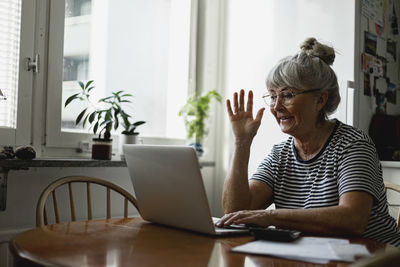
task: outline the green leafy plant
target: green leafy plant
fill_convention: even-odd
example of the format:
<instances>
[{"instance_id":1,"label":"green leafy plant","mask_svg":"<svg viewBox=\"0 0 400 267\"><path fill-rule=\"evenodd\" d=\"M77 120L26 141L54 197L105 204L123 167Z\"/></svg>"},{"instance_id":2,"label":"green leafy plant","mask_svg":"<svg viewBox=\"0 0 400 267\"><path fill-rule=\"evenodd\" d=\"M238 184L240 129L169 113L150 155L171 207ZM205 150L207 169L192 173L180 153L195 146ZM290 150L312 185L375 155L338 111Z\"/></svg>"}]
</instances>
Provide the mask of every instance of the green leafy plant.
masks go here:
<instances>
[{"instance_id":1,"label":"green leafy plant","mask_svg":"<svg viewBox=\"0 0 400 267\"><path fill-rule=\"evenodd\" d=\"M196 142L199 143L201 142L207 133L205 127L205 121L208 117L209 108L212 97L221 103L222 99L221 95L215 90L211 90L201 96L195 95L188 98L186 103L179 112L179 116L182 116L184 120L187 132L188 139L195 137Z\"/></svg>"},{"instance_id":2,"label":"green leafy plant","mask_svg":"<svg viewBox=\"0 0 400 267\"><path fill-rule=\"evenodd\" d=\"M131 123L128 118L123 116L127 116L125 115L130 116L125 113L121 112L121 116L123 117L124 122L123 124L124 128L124 130L120 133L127 135L138 135L139 133L140 132L136 132L136 128L141 125L145 123L145 121L138 121L134 123Z\"/></svg>"},{"instance_id":3,"label":"green leafy plant","mask_svg":"<svg viewBox=\"0 0 400 267\"><path fill-rule=\"evenodd\" d=\"M133 95L126 93L122 90L113 93L109 96L99 99L96 106L90 99L90 95L95 86L93 85L94 81L90 80L85 84L80 81L78 82L81 89L81 92L75 94L69 97L65 102L64 108L74 101L81 101L86 102L86 106L78 115L75 121L76 126L82 121L82 128L88 123L90 124L94 134L96 134L99 130L99 139L110 140L112 129L117 130L120 125L120 118L123 122L122 125L124 128L123 134L139 134L135 131L137 126L146 123L142 121L131 123L130 119L132 117L124 111L122 107L122 103L132 103L129 99ZM103 133L103 138L100 137Z\"/></svg>"}]
</instances>

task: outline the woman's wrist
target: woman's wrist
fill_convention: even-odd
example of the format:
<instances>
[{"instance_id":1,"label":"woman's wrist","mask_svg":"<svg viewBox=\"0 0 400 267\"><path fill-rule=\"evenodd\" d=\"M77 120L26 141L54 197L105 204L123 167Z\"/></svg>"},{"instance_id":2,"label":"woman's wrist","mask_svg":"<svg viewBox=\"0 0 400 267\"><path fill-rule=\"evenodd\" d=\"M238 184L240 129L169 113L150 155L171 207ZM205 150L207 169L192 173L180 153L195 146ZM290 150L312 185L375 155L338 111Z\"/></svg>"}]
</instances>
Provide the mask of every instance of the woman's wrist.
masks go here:
<instances>
[{"instance_id":1,"label":"woman's wrist","mask_svg":"<svg viewBox=\"0 0 400 267\"><path fill-rule=\"evenodd\" d=\"M276 226L275 216L276 214L276 210L272 209L268 209L270 210L265 210L267 213L268 225L272 225Z\"/></svg>"},{"instance_id":2,"label":"woman's wrist","mask_svg":"<svg viewBox=\"0 0 400 267\"><path fill-rule=\"evenodd\" d=\"M235 142L235 147L240 149L243 148L250 148L252 143L252 140L244 139L236 139Z\"/></svg>"}]
</instances>

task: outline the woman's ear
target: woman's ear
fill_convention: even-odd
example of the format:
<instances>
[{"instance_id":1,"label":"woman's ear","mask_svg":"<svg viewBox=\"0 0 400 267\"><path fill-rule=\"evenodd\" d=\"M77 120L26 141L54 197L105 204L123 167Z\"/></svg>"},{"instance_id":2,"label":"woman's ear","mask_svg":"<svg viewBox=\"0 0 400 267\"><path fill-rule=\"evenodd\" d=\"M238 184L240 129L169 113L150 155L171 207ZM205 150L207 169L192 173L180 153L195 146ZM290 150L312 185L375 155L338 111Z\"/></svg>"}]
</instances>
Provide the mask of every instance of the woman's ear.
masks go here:
<instances>
[{"instance_id":1,"label":"woman's ear","mask_svg":"<svg viewBox=\"0 0 400 267\"><path fill-rule=\"evenodd\" d=\"M327 90L322 90L317 99L317 110L320 111L325 105L328 99L329 94Z\"/></svg>"}]
</instances>

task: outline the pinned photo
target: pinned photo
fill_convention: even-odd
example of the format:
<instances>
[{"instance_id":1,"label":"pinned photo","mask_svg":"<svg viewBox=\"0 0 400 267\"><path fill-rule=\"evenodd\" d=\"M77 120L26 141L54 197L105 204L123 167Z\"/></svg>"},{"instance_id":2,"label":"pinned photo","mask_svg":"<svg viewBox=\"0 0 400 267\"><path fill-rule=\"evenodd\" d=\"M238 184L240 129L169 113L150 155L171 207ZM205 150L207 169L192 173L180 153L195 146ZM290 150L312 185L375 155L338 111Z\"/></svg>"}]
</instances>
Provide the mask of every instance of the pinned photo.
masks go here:
<instances>
[{"instance_id":1,"label":"pinned photo","mask_svg":"<svg viewBox=\"0 0 400 267\"><path fill-rule=\"evenodd\" d=\"M388 81L387 84L387 88L386 97L388 102L394 104L396 104L397 93L396 92L396 86L395 84Z\"/></svg>"},{"instance_id":2,"label":"pinned photo","mask_svg":"<svg viewBox=\"0 0 400 267\"><path fill-rule=\"evenodd\" d=\"M371 96L371 89L370 78L370 74L366 73L364 73L364 95L369 96Z\"/></svg>"},{"instance_id":3,"label":"pinned photo","mask_svg":"<svg viewBox=\"0 0 400 267\"><path fill-rule=\"evenodd\" d=\"M387 46L386 57L388 61L396 61L396 42L392 40L387 40Z\"/></svg>"},{"instance_id":4,"label":"pinned photo","mask_svg":"<svg viewBox=\"0 0 400 267\"><path fill-rule=\"evenodd\" d=\"M377 36L371 33L366 31L365 34L365 47L364 51L367 53L375 56L376 55L377 41Z\"/></svg>"},{"instance_id":5,"label":"pinned photo","mask_svg":"<svg viewBox=\"0 0 400 267\"><path fill-rule=\"evenodd\" d=\"M362 64L363 72L366 73L370 74L374 76L383 77L385 72L384 65L383 61L381 59L377 58L376 57L366 53L363 53L362 56Z\"/></svg>"}]
</instances>

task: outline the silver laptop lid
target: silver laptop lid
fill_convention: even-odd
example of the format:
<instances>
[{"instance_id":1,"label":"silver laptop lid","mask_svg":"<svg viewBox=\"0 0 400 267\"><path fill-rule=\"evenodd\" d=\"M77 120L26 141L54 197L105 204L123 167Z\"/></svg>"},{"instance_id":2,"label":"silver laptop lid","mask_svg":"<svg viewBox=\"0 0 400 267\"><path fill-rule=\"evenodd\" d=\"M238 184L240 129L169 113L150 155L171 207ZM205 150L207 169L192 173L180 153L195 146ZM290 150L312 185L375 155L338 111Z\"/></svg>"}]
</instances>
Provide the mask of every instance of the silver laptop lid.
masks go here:
<instances>
[{"instance_id":1,"label":"silver laptop lid","mask_svg":"<svg viewBox=\"0 0 400 267\"><path fill-rule=\"evenodd\" d=\"M213 224L197 156L193 148L186 146L139 145L123 145L124 152L136 197L142 216L145 220L179 228L210 234L215 234L215 229Z\"/></svg>"}]
</instances>

